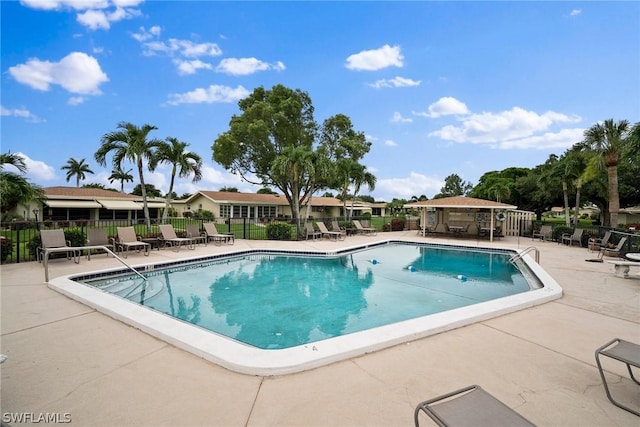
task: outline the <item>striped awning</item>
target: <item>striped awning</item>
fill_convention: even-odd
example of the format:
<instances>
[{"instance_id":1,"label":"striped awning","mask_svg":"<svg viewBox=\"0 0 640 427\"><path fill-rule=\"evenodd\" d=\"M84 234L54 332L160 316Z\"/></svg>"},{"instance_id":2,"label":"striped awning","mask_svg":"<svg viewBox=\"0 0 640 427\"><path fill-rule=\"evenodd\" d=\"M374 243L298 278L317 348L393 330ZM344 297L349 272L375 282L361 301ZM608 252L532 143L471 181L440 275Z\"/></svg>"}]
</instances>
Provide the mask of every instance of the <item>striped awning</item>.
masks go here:
<instances>
[{"instance_id":1,"label":"striped awning","mask_svg":"<svg viewBox=\"0 0 640 427\"><path fill-rule=\"evenodd\" d=\"M152 201L148 201L147 204L148 208L165 208L166 204L165 202ZM141 202L136 202L142 209L144 205L142 201L140 201Z\"/></svg>"},{"instance_id":2,"label":"striped awning","mask_svg":"<svg viewBox=\"0 0 640 427\"><path fill-rule=\"evenodd\" d=\"M94 200L46 200L44 203L51 208L99 208L103 206L99 203Z\"/></svg>"}]
</instances>

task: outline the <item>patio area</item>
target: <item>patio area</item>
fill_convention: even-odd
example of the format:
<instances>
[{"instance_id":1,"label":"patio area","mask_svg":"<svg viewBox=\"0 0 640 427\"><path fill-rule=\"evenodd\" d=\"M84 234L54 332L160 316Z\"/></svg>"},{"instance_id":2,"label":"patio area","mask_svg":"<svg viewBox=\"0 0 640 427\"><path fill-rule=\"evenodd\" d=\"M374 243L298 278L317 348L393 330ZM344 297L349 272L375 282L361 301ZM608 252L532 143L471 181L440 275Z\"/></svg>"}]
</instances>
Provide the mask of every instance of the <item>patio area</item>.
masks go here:
<instances>
[{"instance_id":1,"label":"patio area","mask_svg":"<svg viewBox=\"0 0 640 427\"><path fill-rule=\"evenodd\" d=\"M2 314L0 352L9 357L0 367L2 421L18 426L5 418L22 414L59 414L59 418L69 417L73 426L413 426L413 409L422 400L476 383L538 426L639 426L640 418L611 404L606 397L593 355L597 347L616 337L640 344L640 278L616 278L612 264L584 262L595 255L586 249L513 237L494 242L433 236L421 237L414 231L381 233L376 236L348 236L344 241L314 240L290 242L236 240L235 246L198 246L192 251L153 250L148 257L132 253L127 261L133 265L245 249L257 248L326 250L389 239L520 249L533 245L540 250L541 266L563 287L564 297L549 303L301 373L271 377L251 376L232 372L150 336L47 288L42 265L34 262L2 266L0 292ZM604 361L613 392L623 403L640 407L640 388L630 380L623 364ZM115 259L101 254L76 264L63 260L50 261L50 277L121 266ZM425 417L420 425L434 425Z\"/></svg>"}]
</instances>

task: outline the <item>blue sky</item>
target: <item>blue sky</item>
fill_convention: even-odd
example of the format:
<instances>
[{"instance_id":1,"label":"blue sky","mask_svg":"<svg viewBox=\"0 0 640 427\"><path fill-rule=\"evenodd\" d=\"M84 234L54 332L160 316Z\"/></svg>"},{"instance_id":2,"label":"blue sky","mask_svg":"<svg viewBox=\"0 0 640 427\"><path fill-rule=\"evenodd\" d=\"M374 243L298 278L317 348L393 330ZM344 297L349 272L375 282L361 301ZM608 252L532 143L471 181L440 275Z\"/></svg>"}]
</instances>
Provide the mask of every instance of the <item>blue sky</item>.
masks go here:
<instances>
[{"instance_id":1,"label":"blue sky","mask_svg":"<svg viewBox=\"0 0 640 427\"><path fill-rule=\"evenodd\" d=\"M102 168L93 160L101 138L121 121L158 126L151 136L162 139L171 136L186 142L205 160L204 179L197 183L179 178L174 189L178 194L234 186L245 192L258 189L231 175L212 160L211 145L238 111L237 102L259 86L283 85L310 93L318 123L338 113L350 116L356 130L364 132L373 145L363 161L378 180L372 195L378 200L437 194L447 176L454 173L475 185L482 173L512 167L534 167L582 139L583 131L602 119L640 121L640 2L251 2L100 0L1 1L1 150L25 155L31 181L42 186L66 185L64 166L69 158L86 159L94 173L82 183L97 182L119 189L119 183L108 183L111 167ZM145 179L166 193L169 183L168 166L145 174ZM130 192L136 182L124 186Z\"/></svg>"}]
</instances>

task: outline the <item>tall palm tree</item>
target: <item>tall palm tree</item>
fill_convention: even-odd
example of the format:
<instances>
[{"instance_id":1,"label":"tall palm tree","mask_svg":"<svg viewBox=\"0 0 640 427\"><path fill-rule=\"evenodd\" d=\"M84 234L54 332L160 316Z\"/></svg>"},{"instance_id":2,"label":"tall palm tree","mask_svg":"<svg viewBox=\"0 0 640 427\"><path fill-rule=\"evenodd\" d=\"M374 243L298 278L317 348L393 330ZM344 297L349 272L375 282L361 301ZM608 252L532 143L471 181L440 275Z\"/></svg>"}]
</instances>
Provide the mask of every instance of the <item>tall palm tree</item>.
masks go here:
<instances>
[{"instance_id":1,"label":"tall palm tree","mask_svg":"<svg viewBox=\"0 0 640 427\"><path fill-rule=\"evenodd\" d=\"M148 229L151 227L147 199L146 186L144 180L144 160L151 161L155 155L155 151L163 141L156 139L147 139L150 132L157 129L157 127L147 124L140 127L128 122L120 122L117 127L117 130L106 134L101 138L101 145L95 155L95 160L102 166L106 166L106 155L113 151L112 163L115 169L121 168L123 161L127 160L135 163L137 167L143 200L145 221Z\"/></svg>"},{"instance_id":2,"label":"tall palm tree","mask_svg":"<svg viewBox=\"0 0 640 427\"><path fill-rule=\"evenodd\" d=\"M194 176L192 181L196 182L202 179L202 170L203 162L201 158L198 154L185 150L190 144L180 141L174 137L168 137L165 142L160 143L149 166L151 170L155 169L158 163L167 163L172 165L170 186L166 196L166 203L162 218L162 223L165 223L170 209L171 198L172 196L176 173L181 177L186 177L193 173Z\"/></svg>"},{"instance_id":3,"label":"tall palm tree","mask_svg":"<svg viewBox=\"0 0 640 427\"><path fill-rule=\"evenodd\" d=\"M130 173L132 169L125 171L120 167L114 169L108 179L111 184L115 181L120 181L121 185L120 193L124 193L124 182L133 182L134 178Z\"/></svg>"},{"instance_id":4,"label":"tall palm tree","mask_svg":"<svg viewBox=\"0 0 640 427\"><path fill-rule=\"evenodd\" d=\"M366 185L371 192L375 189L375 185L377 180L375 176L369 172L368 173L363 165L359 165L360 167L356 169L355 173L352 177L352 181L354 190L353 192L351 204L350 217L353 215L353 203L356 196L359 192L362 186L362 185Z\"/></svg>"},{"instance_id":5,"label":"tall palm tree","mask_svg":"<svg viewBox=\"0 0 640 427\"><path fill-rule=\"evenodd\" d=\"M88 163L85 163L85 158L78 161L74 158L69 158L67 161L67 165L61 167L61 170L66 170L66 180L68 183L73 176L77 177L76 178L76 186L79 187L80 185L80 181L85 179L87 174L91 174L95 173L89 167Z\"/></svg>"},{"instance_id":6,"label":"tall palm tree","mask_svg":"<svg viewBox=\"0 0 640 427\"><path fill-rule=\"evenodd\" d=\"M584 132L585 143L592 147L600 156L602 162L607 171L609 212L610 227L617 228L618 222L618 213L620 206L618 183L618 166L625 140L629 135L630 129L630 125L627 120L623 120L616 122L612 119L608 119L601 123L597 123Z\"/></svg>"}]
</instances>

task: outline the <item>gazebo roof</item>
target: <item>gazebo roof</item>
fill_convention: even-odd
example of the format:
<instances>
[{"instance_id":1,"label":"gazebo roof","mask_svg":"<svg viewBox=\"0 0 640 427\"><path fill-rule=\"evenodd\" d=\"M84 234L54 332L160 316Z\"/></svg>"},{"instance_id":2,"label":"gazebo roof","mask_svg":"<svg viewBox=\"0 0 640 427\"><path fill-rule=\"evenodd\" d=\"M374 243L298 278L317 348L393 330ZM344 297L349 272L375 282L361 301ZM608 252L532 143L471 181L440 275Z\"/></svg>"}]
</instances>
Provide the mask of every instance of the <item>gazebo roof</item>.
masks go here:
<instances>
[{"instance_id":1,"label":"gazebo roof","mask_svg":"<svg viewBox=\"0 0 640 427\"><path fill-rule=\"evenodd\" d=\"M405 208L473 208L496 209L513 210L518 208L516 206L489 200L475 198L463 196L454 196L452 197L441 198L409 203L404 205Z\"/></svg>"}]
</instances>

